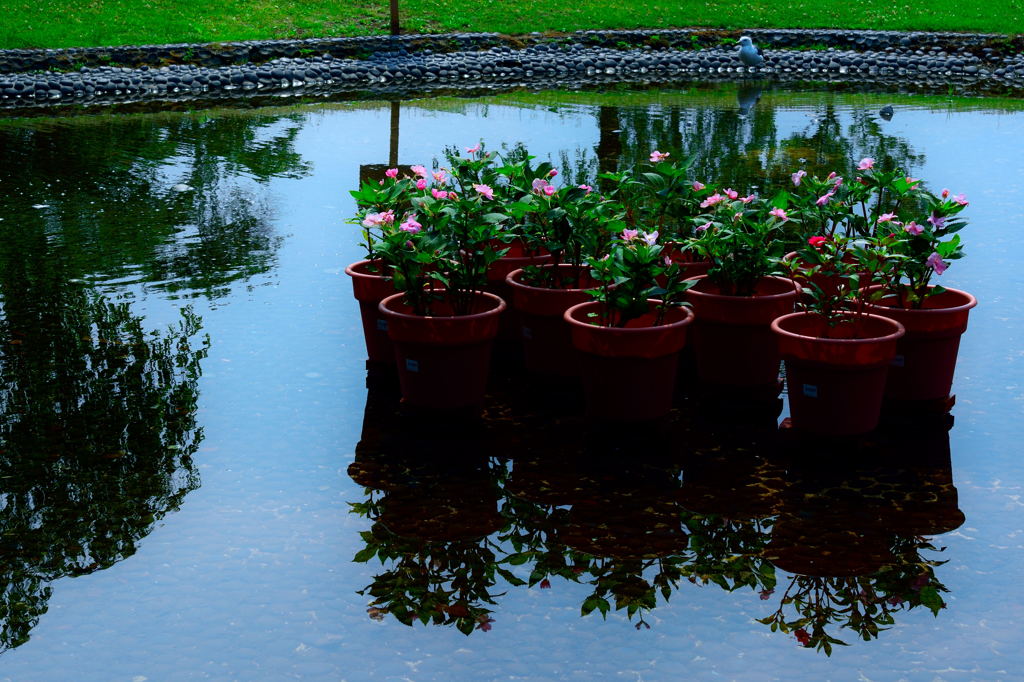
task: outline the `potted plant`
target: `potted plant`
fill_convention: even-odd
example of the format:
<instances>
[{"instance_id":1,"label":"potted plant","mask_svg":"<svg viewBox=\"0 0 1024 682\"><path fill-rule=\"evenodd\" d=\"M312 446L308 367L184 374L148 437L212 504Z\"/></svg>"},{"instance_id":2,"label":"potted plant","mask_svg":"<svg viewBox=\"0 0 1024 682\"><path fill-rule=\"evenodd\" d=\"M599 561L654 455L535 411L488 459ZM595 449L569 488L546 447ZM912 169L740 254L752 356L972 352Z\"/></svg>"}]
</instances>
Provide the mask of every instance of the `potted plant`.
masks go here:
<instances>
[{"instance_id":1,"label":"potted plant","mask_svg":"<svg viewBox=\"0 0 1024 682\"><path fill-rule=\"evenodd\" d=\"M574 376L579 374L578 360L562 315L570 306L589 300L587 289L596 285L585 264L586 255L599 252L610 236L608 225L614 217L614 208L584 184L577 186L556 186L551 182L558 173L546 163L531 168L528 156L520 167L518 177L524 184L520 198L507 208L522 228L523 240L534 249L544 248L550 256L547 263L511 271L506 279L520 323L525 365L530 371L553 376Z\"/></svg>"},{"instance_id":2,"label":"potted plant","mask_svg":"<svg viewBox=\"0 0 1024 682\"><path fill-rule=\"evenodd\" d=\"M662 416L670 410L674 392L679 352L685 344L687 327L694 319L693 312L683 305L682 294L693 282L682 279L680 265L662 254L657 232L646 233L626 228L614 241L608 254L600 258L592 257L588 260L593 278L601 284L593 293L595 300L575 305L565 311L564 318L571 328L572 342L581 353L581 367L588 415L595 417L622 420L643 420Z\"/></svg>"},{"instance_id":3,"label":"potted plant","mask_svg":"<svg viewBox=\"0 0 1024 682\"><path fill-rule=\"evenodd\" d=\"M752 195L741 198L736 191L728 188L704 198L699 207L710 211L695 219L696 235L690 242L690 249L711 262L707 274L695 277L695 284L685 294L696 316L693 332L698 378L707 388L731 393L739 389L747 396L763 395L774 398L781 388L778 377L779 358L770 326L773 319L792 311L798 292L792 281L775 275L783 248L781 237L784 223L789 219L784 210Z\"/></svg>"},{"instance_id":4,"label":"potted plant","mask_svg":"<svg viewBox=\"0 0 1024 682\"><path fill-rule=\"evenodd\" d=\"M379 302L396 291L391 273L391 264L386 262L378 252L377 247L383 238L384 232L393 229L396 213L400 215L409 209L410 187L419 179L409 178L399 178L399 168L387 169L384 179L378 185L367 181L357 190L349 192L357 204L357 215L350 221L362 225L362 245L366 251L365 259L347 265L345 271L352 279L354 295L359 305L364 338L369 364L391 367L394 363L394 351L387 333L387 323L378 310Z\"/></svg>"},{"instance_id":5,"label":"potted plant","mask_svg":"<svg viewBox=\"0 0 1024 682\"><path fill-rule=\"evenodd\" d=\"M887 318L867 313L864 308L865 289L860 287L860 270L876 271L886 255L877 249L854 245L844 236L827 237L819 235L810 238L800 254L801 262L811 265L797 271L796 278L805 280L803 310L778 317L770 326L777 337L779 352L785 363L792 423L795 428L812 433L832 435L849 435L870 432L878 424L888 368L896 352L896 342L904 333L902 325ZM813 281L816 276L823 276L830 284L824 288ZM856 255L856 262L850 263L848 257Z\"/></svg>"},{"instance_id":6,"label":"potted plant","mask_svg":"<svg viewBox=\"0 0 1024 682\"><path fill-rule=\"evenodd\" d=\"M472 190L457 193L430 187L423 177L399 181L403 190L392 197L396 204L393 220L383 226L375 247L380 259L390 266L397 293L382 299L378 306L394 348L402 394L406 403L423 407L452 408L480 405L483 399L490 362L491 349L505 303L499 296L483 291L488 266L501 255L494 247L499 224L508 218L494 210L493 188L481 183L464 183ZM420 166L413 171L425 175ZM407 206L403 214L397 206Z\"/></svg>"},{"instance_id":7,"label":"potted plant","mask_svg":"<svg viewBox=\"0 0 1024 682\"><path fill-rule=\"evenodd\" d=\"M622 218L628 228L659 232L665 247L663 253L680 264L686 276L694 276L706 273L710 263L686 247L694 233L693 218L702 212L700 203L715 192L714 187L692 179L690 172L696 154L681 161L674 160L671 153L653 150L648 163L614 173L607 173L600 177L610 182L608 196L622 206Z\"/></svg>"},{"instance_id":8,"label":"potted plant","mask_svg":"<svg viewBox=\"0 0 1024 682\"><path fill-rule=\"evenodd\" d=\"M931 404L947 409L961 336L966 331L969 312L977 303L976 297L966 292L931 284L933 275L942 276L952 261L963 257L962 246L958 232L967 222L958 216L968 204L967 198L944 189L938 196L923 190L918 191L914 207L917 219L892 217L874 239L891 254L876 278L877 285L869 290L868 311L899 321L907 330L897 349L886 390L886 400L925 406Z\"/></svg>"}]
</instances>

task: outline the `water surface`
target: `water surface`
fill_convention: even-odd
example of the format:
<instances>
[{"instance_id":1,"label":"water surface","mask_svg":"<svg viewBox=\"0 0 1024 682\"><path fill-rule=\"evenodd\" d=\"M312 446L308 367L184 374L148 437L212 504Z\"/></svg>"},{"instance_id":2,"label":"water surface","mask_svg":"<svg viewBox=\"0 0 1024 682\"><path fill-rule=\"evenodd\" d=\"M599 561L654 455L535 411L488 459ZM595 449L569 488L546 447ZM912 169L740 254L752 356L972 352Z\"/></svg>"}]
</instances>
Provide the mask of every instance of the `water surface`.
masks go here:
<instances>
[{"instance_id":1,"label":"water surface","mask_svg":"<svg viewBox=\"0 0 1024 682\"><path fill-rule=\"evenodd\" d=\"M0 272L5 390L0 510L4 620L0 676L10 680L117 679L664 679L675 677L742 679L1011 679L1024 663L1018 644L1024 634L1024 470L1017 456L1024 399L1016 226L1022 221L1024 115L1020 101L787 91L731 85L689 91L516 93L481 99L321 104L269 109L0 121ZM895 159L934 190L946 187L969 196L966 257L943 274L943 283L972 291L980 300L963 341L955 385L955 424L889 428L863 447L858 468L839 478L778 445L774 414L756 415L741 428L694 409L682 410L668 429L631 441L614 432L595 435L571 407L538 400L538 390L499 373L484 425L421 424L398 415L388 387L367 383L358 313L343 267L361 256L348 192L374 166L431 162L445 145L471 145L483 138L491 148L521 142L580 181L658 148L698 153L694 173L746 188L779 183L802 164L825 172L865 156ZM832 572L850 574L854 557L874 579L797 580L797 589L903 591L891 628L866 642L836 625L834 634L848 643L827 657L758 622L777 610L792 575L781 570L768 597L759 566L812 538L845 562ZM399 564L439 580L468 570L491 598L489 630L402 623L392 614L368 614L366 586L380 585ZM647 599L639 581L675 565L679 586L627 619L628 599L601 619L592 571L614 578L607 594ZM508 585L489 557L535 552L503 566L517 581L543 567L552 587ZM370 538L395 556L353 563ZM933 616L921 589L934 589L946 605ZM90 290L127 309L89 303ZM876 114L888 102L896 109L891 122Z\"/></svg>"}]
</instances>

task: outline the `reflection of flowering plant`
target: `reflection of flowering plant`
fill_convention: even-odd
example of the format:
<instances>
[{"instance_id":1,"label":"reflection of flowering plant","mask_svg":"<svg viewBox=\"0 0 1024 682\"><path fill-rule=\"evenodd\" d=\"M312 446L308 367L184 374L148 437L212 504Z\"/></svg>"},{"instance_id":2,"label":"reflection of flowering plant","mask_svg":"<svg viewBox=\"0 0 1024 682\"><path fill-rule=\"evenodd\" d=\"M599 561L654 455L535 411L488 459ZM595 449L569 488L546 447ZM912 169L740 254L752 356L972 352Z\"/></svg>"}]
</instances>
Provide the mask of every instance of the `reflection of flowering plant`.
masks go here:
<instances>
[{"instance_id":1,"label":"reflection of flowering plant","mask_svg":"<svg viewBox=\"0 0 1024 682\"><path fill-rule=\"evenodd\" d=\"M782 595L776 612L757 620L773 630L792 634L802 646L819 650L831 655L833 645L846 646L845 642L829 634L825 628L834 625L853 630L860 639L868 641L895 623L893 614L925 605L936 617L945 604L939 593L948 591L935 576L933 568L945 562L923 559L919 553L921 549L936 550L929 542L919 538L898 538L895 542L898 562L870 575L847 577L822 577L798 575L792 577Z\"/></svg>"}]
</instances>

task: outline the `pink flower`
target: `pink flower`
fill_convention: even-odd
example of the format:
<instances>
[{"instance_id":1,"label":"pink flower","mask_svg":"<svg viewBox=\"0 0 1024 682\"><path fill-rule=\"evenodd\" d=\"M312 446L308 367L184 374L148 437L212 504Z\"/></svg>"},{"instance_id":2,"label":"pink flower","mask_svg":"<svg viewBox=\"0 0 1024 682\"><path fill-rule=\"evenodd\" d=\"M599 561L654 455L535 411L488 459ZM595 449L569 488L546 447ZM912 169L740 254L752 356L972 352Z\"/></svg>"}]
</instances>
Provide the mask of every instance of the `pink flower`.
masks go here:
<instances>
[{"instance_id":1,"label":"pink flower","mask_svg":"<svg viewBox=\"0 0 1024 682\"><path fill-rule=\"evenodd\" d=\"M449 193L445 191L434 188L432 190L432 194L435 199L444 199L448 198Z\"/></svg>"},{"instance_id":2,"label":"pink flower","mask_svg":"<svg viewBox=\"0 0 1024 682\"><path fill-rule=\"evenodd\" d=\"M694 191L698 191L703 190L706 186L702 183L698 181L695 180L692 184L692 188Z\"/></svg>"},{"instance_id":3,"label":"pink flower","mask_svg":"<svg viewBox=\"0 0 1024 682\"><path fill-rule=\"evenodd\" d=\"M419 190L425 190L427 187L427 181L423 178L419 178L416 182L416 188Z\"/></svg>"},{"instance_id":4,"label":"pink flower","mask_svg":"<svg viewBox=\"0 0 1024 682\"><path fill-rule=\"evenodd\" d=\"M903 227L904 231L914 236L920 235L923 231L923 227L919 225L914 221L911 221Z\"/></svg>"},{"instance_id":5,"label":"pink flower","mask_svg":"<svg viewBox=\"0 0 1024 682\"><path fill-rule=\"evenodd\" d=\"M558 170L554 169L551 169L548 174L548 177L555 177L559 174Z\"/></svg>"},{"instance_id":6,"label":"pink flower","mask_svg":"<svg viewBox=\"0 0 1024 682\"><path fill-rule=\"evenodd\" d=\"M698 226L696 226L695 231L698 232L703 232L710 228L712 225L712 221L711 223L710 221Z\"/></svg>"},{"instance_id":7,"label":"pink flower","mask_svg":"<svg viewBox=\"0 0 1024 682\"><path fill-rule=\"evenodd\" d=\"M953 201L958 204L962 206L967 206L969 203L964 194L961 193L953 197Z\"/></svg>"},{"instance_id":8,"label":"pink flower","mask_svg":"<svg viewBox=\"0 0 1024 682\"><path fill-rule=\"evenodd\" d=\"M791 179L794 186L798 186L802 183L802 178L807 175L806 171L801 169L791 175Z\"/></svg>"},{"instance_id":9,"label":"pink flower","mask_svg":"<svg viewBox=\"0 0 1024 682\"><path fill-rule=\"evenodd\" d=\"M531 184L532 190L537 193L541 193L548 184L547 181L542 178L535 178Z\"/></svg>"},{"instance_id":10,"label":"pink flower","mask_svg":"<svg viewBox=\"0 0 1024 682\"><path fill-rule=\"evenodd\" d=\"M827 242L827 238L823 236L813 236L808 239L808 244L815 248L819 248Z\"/></svg>"},{"instance_id":11,"label":"pink flower","mask_svg":"<svg viewBox=\"0 0 1024 682\"><path fill-rule=\"evenodd\" d=\"M410 215L400 226L400 230L413 234L418 233L423 226L415 220L415 215Z\"/></svg>"},{"instance_id":12,"label":"pink flower","mask_svg":"<svg viewBox=\"0 0 1024 682\"><path fill-rule=\"evenodd\" d=\"M656 244L659 234L658 230L650 233L645 233L643 236L645 243L652 246Z\"/></svg>"},{"instance_id":13,"label":"pink flower","mask_svg":"<svg viewBox=\"0 0 1024 682\"><path fill-rule=\"evenodd\" d=\"M834 188L837 188L841 186L844 181L843 177L839 176L835 176L834 181Z\"/></svg>"},{"instance_id":14,"label":"pink flower","mask_svg":"<svg viewBox=\"0 0 1024 682\"><path fill-rule=\"evenodd\" d=\"M426 168L421 165L414 165L409 168L417 177L425 178L427 174Z\"/></svg>"},{"instance_id":15,"label":"pink flower","mask_svg":"<svg viewBox=\"0 0 1024 682\"><path fill-rule=\"evenodd\" d=\"M585 190L588 195L593 189L591 186L585 184L582 184L577 187L581 189Z\"/></svg>"},{"instance_id":16,"label":"pink flower","mask_svg":"<svg viewBox=\"0 0 1024 682\"><path fill-rule=\"evenodd\" d=\"M475 184L475 182L472 186L477 192L489 200L493 199L493 190L490 186L483 184Z\"/></svg>"},{"instance_id":17,"label":"pink flower","mask_svg":"<svg viewBox=\"0 0 1024 682\"><path fill-rule=\"evenodd\" d=\"M650 162L655 163L661 162L671 155L667 152L663 153L655 149L650 155Z\"/></svg>"},{"instance_id":18,"label":"pink flower","mask_svg":"<svg viewBox=\"0 0 1024 682\"><path fill-rule=\"evenodd\" d=\"M663 258L663 262L666 267L668 267L672 266L673 262L670 256L666 255Z\"/></svg>"},{"instance_id":19,"label":"pink flower","mask_svg":"<svg viewBox=\"0 0 1024 682\"><path fill-rule=\"evenodd\" d=\"M454 201L458 199L457 193L453 191L449 191L448 194L448 199Z\"/></svg>"},{"instance_id":20,"label":"pink flower","mask_svg":"<svg viewBox=\"0 0 1024 682\"><path fill-rule=\"evenodd\" d=\"M479 143L478 142L476 146L466 148L466 152L469 154L473 154L479 152L481 148L481 144Z\"/></svg>"},{"instance_id":21,"label":"pink flower","mask_svg":"<svg viewBox=\"0 0 1024 682\"><path fill-rule=\"evenodd\" d=\"M763 589L759 594L761 600L768 600L774 592L774 589Z\"/></svg>"},{"instance_id":22,"label":"pink flower","mask_svg":"<svg viewBox=\"0 0 1024 682\"><path fill-rule=\"evenodd\" d=\"M491 623L495 622L494 619L487 616L481 616L478 620L479 622L478 629L484 631L490 631L492 628Z\"/></svg>"},{"instance_id":23,"label":"pink flower","mask_svg":"<svg viewBox=\"0 0 1024 682\"><path fill-rule=\"evenodd\" d=\"M389 210L379 213L370 213L365 216L362 222L363 227L374 227L387 224L392 224L394 221L394 215L393 210Z\"/></svg>"},{"instance_id":24,"label":"pink flower","mask_svg":"<svg viewBox=\"0 0 1024 682\"><path fill-rule=\"evenodd\" d=\"M837 172L833 171L826 177L826 181L831 181L835 178L837 177Z\"/></svg>"},{"instance_id":25,"label":"pink flower","mask_svg":"<svg viewBox=\"0 0 1024 682\"><path fill-rule=\"evenodd\" d=\"M834 195L834 191L831 191L818 198L815 202L817 206L823 206L829 202Z\"/></svg>"},{"instance_id":26,"label":"pink flower","mask_svg":"<svg viewBox=\"0 0 1024 682\"><path fill-rule=\"evenodd\" d=\"M916 185L920 182L920 179L914 178L909 176L905 177L905 181L912 189L916 189Z\"/></svg>"},{"instance_id":27,"label":"pink flower","mask_svg":"<svg viewBox=\"0 0 1024 682\"><path fill-rule=\"evenodd\" d=\"M540 582L539 587L542 589L550 589L551 587L551 583L549 579L545 578Z\"/></svg>"},{"instance_id":28,"label":"pink flower","mask_svg":"<svg viewBox=\"0 0 1024 682\"><path fill-rule=\"evenodd\" d=\"M396 178L398 174L398 168L390 168L385 171L385 176L389 178Z\"/></svg>"},{"instance_id":29,"label":"pink flower","mask_svg":"<svg viewBox=\"0 0 1024 682\"><path fill-rule=\"evenodd\" d=\"M734 200L738 198L738 192L729 188L724 189L724 193L730 200Z\"/></svg>"},{"instance_id":30,"label":"pink flower","mask_svg":"<svg viewBox=\"0 0 1024 682\"><path fill-rule=\"evenodd\" d=\"M551 196L557 192L556 188L552 185L548 184L543 189L546 196Z\"/></svg>"},{"instance_id":31,"label":"pink flower","mask_svg":"<svg viewBox=\"0 0 1024 682\"><path fill-rule=\"evenodd\" d=\"M949 266L943 261L941 256L937 252L933 252L928 257L924 263L929 266L934 270L936 274L941 275Z\"/></svg>"},{"instance_id":32,"label":"pink flower","mask_svg":"<svg viewBox=\"0 0 1024 682\"><path fill-rule=\"evenodd\" d=\"M794 631L794 635L800 644L805 647L809 646L811 641L811 637L804 628L800 628Z\"/></svg>"},{"instance_id":33,"label":"pink flower","mask_svg":"<svg viewBox=\"0 0 1024 682\"><path fill-rule=\"evenodd\" d=\"M769 211L769 215L771 215L783 221L787 221L789 218L785 211L781 208L775 208Z\"/></svg>"},{"instance_id":34,"label":"pink flower","mask_svg":"<svg viewBox=\"0 0 1024 682\"><path fill-rule=\"evenodd\" d=\"M857 170L869 170L873 169L875 162L874 158L866 157L862 159L857 167Z\"/></svg>"},{"instance_id":35,"label":"pink flower","mask_svg":"<svg viewBox=\"0 0 1024 682\"><path fill-rule=\"evenodd\" d=\"M756 195L754 194L750 194L750 195L740 198L740 201L745 204L747 204L755 200L756 199Z\"/></svg>"},{"instance_id":36,"label":"pink flower","mask_svg":"<svg viewBox=\"0 0 1024 682\"><path fill-rule=\"evenodd\" d=\"M726 197L716 192L707 198L700 204L700 208L707 208L713 206L726 200Z\"/></svg>"},{"instance_id":37,"label":"pink flower","mask_svg":"<svg viewBox=\"0 0 1024 682\"><path fill-rule=\"evenodd\" d=\"M887 213L882 215L878 218L877 223L879 224L892 221L896 216L894 213Z\"/></svg>"},{"instance_id":38,"label":"pink flower","mask_svg":"<svg viewBox=\"0 0 1024 682\"><path fill-rule=\"evenodd\" d=\"M743 212L737 212L733 214L732 220L734 223L739 221L743 216Z\"/></svg>"},{"instance_id":39,"label":"pink flower","mask_svg":"<svg viewBox=\"0 0 1024 682\"><path fill-rule=\"evenodd\" d=\"M950 194L950 190L946 188L943 188L941 192L941 196L943 199L948 198Z\"/></svg>"},{"instance_id":40,"label":"pink flower","mask_svg":"<svg viewBox=\"0 0 1024 682\"><path fill-rule=\"evenodd\" d=\"M928 218L927 221L932 224L936 228L943 228L947 219L945 216L941 216L933 212Z\"/></svg>"},{"instance_id":41,"label":"pink flower","mask_svg":"<svg viewBox=\"0 0 1024 682\"><path fill-rule=\"evenodd\" d=\"M625 241L630 241L636 238L639 234L638 230L626 228L621 234L621 238Z\"/></svg>"},{"instance_id":42,"label":"pink flower","mask_svg":"<svg viewBox=\"0 0 1024 682\"><path fill-rule=\"evenodd\" d=\"M445 185L447 182L447 178L446 173L443 169L432 173L432 176L435 182L441 185Z\"/></svg>"}]
</instances>

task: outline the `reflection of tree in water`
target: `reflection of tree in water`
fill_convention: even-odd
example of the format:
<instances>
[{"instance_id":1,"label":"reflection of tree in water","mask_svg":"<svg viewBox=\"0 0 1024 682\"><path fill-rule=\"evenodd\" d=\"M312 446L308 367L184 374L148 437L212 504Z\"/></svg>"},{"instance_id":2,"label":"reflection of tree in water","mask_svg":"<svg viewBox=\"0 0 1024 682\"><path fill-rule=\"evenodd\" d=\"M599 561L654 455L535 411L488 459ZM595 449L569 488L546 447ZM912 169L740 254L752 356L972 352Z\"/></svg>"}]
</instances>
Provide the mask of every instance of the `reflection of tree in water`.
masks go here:
<instances>
[{"instance_id":1,"label":"reflection of tree in water","mask_svg":"<svg viewBox=\"0 0 1024 682\"><path fill-rule=\"evenodd\" d=\"M454 625L467 634L500 624L497 600L509 586L551 587L558 578L590 586L581 613L623 611L639 628L650 627L645 615L691 583L732 591L749 589L777 607L759 622L829 654L846 629L868 641L895 622L896 614L922 606L938 615L945 590L935 572L938 551L925 537L951 531L963 522L952 482L947 427L901 428L829 456L851 465L841 471L801 464L805 455L813 461L816 453L775 454L777 409L737 420L735 410L714 418L687 404L669 424L639 436L634 428L626 438L603 429L592 438L581 438L583 425L564 415L544 416L512 403L495 408L476 429L434 421L418 422L396 410L396 398L370 387L362 439L349 475L367 488L365 499L352 507L373 522L357 561L379 560L385 567L362 593L371 596L369 614L379 620L391 615L406 624ZM911 458L915 446L929 454Z\"/></svg>"},{"instance_id":2,"label":"reflection of tree in water","mask_svg":"<svg viewBox=\"0 0 1024 682\"><path fill-rule=\"evenodd\" d=\"M830 98L802 112L809 120L803 129L780 139L779 110L763 97L760 84L737 83L736 106L723 107L712 105L701 107L655 105L639 107L616 107L604 105L597 108L598 144L594 151L597 158L577 160L562 156L571 177L613 171L621 165L646 160L652 150L670 151L680 158L694 157L692 174L695 179L718 182L738 189L788 186L790 174L801 167L823 176L832 171L845 172L855 160L868 156L875 158L885 168L896 166L911 169L923 163L923 157L915 153L906 140L883 132L873 112L866 109L842 110Z\"/></svg>"},{"instance_id":3,"label":"reflection of tree in water","mask_svg":"<svg viewBox=\"0 0 1024 682\"><path fill-rule=\"evenodd\" d=\"M0 226L15 242L33 234L45 234L52 249L62 252L74 277L130 277L163 289L196 291L213 297L224 294L229 283L270 269L278 243L269 220L270 211L252 183L262 184L272 177L300 177L309 170L293 147L301 122L293 117L229 115L212 117L197 114L165 117L137 116L13 124L0 127L0 144L5 162L0 168L0 210L6 221ZM32 204L49 205L44 211L31 208Z\"/></svg>"},{"instance_id":4,"label":"reflection of tree in water","mask_svg":"<svg viewBox=\"0 0 1024 682\"><path fill-rule=\"evenodd\" d=\"M207 354L208 340L193 349L189 339L198 333L201 321L186 308L179 323L163 333L146 332L126 304L114 304L45 273L10 267L3 270L3 315L0 319L0 544L0 651L23 644L47 607L53 580L101 571L135 552L137 544L165 514L178 508L185 495L200 484L192 458L203 436L195 418L200 361Z\"/></svg>"}]
</instances>

